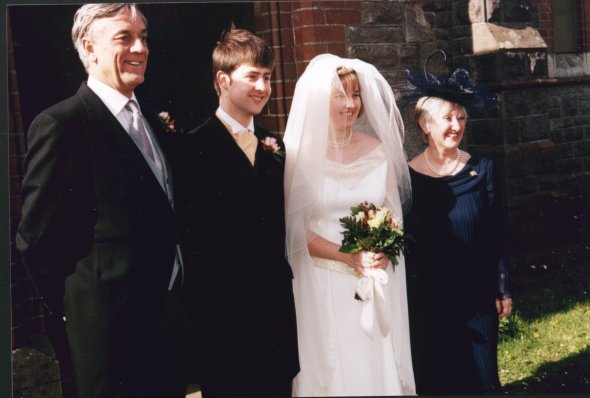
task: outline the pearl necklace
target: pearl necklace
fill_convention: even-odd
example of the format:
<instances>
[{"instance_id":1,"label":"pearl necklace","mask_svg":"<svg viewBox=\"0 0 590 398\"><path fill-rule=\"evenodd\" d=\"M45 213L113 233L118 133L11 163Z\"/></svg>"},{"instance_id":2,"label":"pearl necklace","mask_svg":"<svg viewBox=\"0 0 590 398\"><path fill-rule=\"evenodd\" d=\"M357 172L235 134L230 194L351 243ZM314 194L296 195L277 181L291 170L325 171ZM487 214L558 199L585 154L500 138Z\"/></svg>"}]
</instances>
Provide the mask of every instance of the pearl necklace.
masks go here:
<instances>
[{"instance_id":1,"label":"pearl necklace","mask_svg":"<svg viewBox=\"0 0 590 398\"><path fill-rule=\"evenodd\" d=\"M438 171L432 164L429 157L429 147L427 147L424 152L425 160L428 167L430 171L434 174L438 176L449 176L455 172L460 162L461 155L461 151L457 148L457 154L455 160L448 166L444 166Z\"/></svg>"},{"instance_id":2,"label":"pearl necklace","mask_svg":"<svg viewBox=\"0 0 590 398\"><path fill-rule=\"evenodd\" d=\"M340 142L333 141L328 138L328 144L330 147L337 148L342 148L348 145L351 141L353 134L352 128L347 138L344 141Z\"/></svg>"}]
</instances>

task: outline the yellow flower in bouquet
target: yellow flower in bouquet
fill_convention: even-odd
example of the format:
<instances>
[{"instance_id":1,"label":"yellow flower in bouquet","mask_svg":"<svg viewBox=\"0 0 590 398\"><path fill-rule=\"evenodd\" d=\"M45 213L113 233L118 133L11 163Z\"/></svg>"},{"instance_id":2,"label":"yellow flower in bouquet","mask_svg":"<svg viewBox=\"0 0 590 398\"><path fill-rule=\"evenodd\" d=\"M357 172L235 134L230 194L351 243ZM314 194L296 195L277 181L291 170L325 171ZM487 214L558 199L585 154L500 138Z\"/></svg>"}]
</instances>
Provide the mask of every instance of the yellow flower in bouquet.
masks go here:
<instances>
[{"instance_id":1,"label":"yellow flower in bouquet","mask_svg":"<svg viewBox=\"0 0 590 398\"><path fill-rule=\"evenodd\" d=\"M397 257L405 248L407 242L407 238L404 234L402 221L393 217L391 209L384 207L378 208L373 204L368 202L364 202L351 208L351 215L339 219L340 223L345 230L342 232L343 236L342 245L339 250L345 253L357 253L363 250L377 253L381 252L387 255L392 264L397 264Z\"/></svg>"}]
</instances>

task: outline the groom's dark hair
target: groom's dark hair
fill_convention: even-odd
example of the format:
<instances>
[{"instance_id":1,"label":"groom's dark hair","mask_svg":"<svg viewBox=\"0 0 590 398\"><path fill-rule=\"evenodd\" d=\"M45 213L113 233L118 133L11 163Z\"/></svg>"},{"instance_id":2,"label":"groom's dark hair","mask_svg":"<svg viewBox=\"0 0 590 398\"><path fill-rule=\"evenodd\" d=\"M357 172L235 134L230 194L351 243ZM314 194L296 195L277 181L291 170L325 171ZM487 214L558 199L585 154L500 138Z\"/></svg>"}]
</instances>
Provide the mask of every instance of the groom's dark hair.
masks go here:
<instances>
[{"instance_id":1,"label":"groom's dark hair","mask_svg":"<svg viewBox=\"0 0 590 398\"><path fill-rule=\"evenodd\" d=\"M247 30L241 29L236 29L233 24L223 32L212 54L212 67L214 87L219 96L220 92L216 77L218 71L223 71L229 75L242 64L248 64L259 67L264 67L272 70L274 66L274 59L273 50L259 37Z\"/></svg>"}]
</instances>

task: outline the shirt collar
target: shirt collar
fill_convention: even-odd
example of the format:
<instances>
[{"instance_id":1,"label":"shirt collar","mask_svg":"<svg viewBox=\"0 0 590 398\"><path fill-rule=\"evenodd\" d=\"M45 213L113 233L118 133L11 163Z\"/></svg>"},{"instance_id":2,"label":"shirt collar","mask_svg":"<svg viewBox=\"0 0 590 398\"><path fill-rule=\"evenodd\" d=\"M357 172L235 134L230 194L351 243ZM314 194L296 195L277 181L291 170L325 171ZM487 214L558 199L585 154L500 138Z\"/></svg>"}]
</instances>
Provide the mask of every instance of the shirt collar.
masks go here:
<instances>
[{"instance_id":1,"label":"shirt collar","mask_svg":"<svg viewBox=\"0 0 590 398\"><path fill-rule=\"evenodd\" d=\"M87 83L88 87L100 98L114 116L117 116L124 108L127 103L130 99L116 90L102 82L89 74ZM133 92L131 99L135 101L139 108L139 104L135 95Z\"/></svg>"},{"instance_id":2,"label":"shirt collar","mask_svg":"<svg viewBox=\"0 0 590 398\"><path fill-rule=\"evenodd\" d=\"M220 107L217 108L216 114L219 118L227 124L231 129L232 134L240 133L244 131L242 130L248 129L254 132L254 123L253 118L250 118L249 124L246 127L242 125L233 118L226 112Z\"/></svg>"}]
</instances>

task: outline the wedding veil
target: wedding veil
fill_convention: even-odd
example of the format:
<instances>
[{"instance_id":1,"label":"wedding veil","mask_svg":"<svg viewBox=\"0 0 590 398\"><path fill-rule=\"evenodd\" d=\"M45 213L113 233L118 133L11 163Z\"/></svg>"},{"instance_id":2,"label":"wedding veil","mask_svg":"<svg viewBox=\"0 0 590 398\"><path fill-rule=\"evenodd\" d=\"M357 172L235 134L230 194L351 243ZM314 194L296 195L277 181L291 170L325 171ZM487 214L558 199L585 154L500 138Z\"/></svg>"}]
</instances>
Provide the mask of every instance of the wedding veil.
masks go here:
<instances>
[{"instance_id":1,"label":"wedding veil","mask_svg":"<svg viewBox=\"0 0 590 398\"><path fill-rule=\"evenodd\" d=\"M314 267L307 248L307 239L311 221L315 222L329 212L322 210L318 197L327 198L323 203L329 203L333 192L321 192L325 174L329 134L331 91L335 87L343 91L336 69L341 66L355 70L361 90L362 110L353 129L377 138L383 146L388 163L385 205L392 209L394 216L401 219L411 203L411 188L406 156L403 147L403 123L390 85L373 65L357 59L345 59L329 54L322 54L313 59L297 82L284 138L287 150L285 175L287 254L295 276L294 286L298 307L298 317L303 312L312 318L313 308L325 302L318 282L304 272L305 267ZM413 393L414 385L410 351L405 280L405 264L402 256L395 270L394 284L396 289L392 326L396 363L400 378L408 394ZM302 357L309 354L316 363L315 369L331 369L330 354L326 347L330 345L330 331L325 325L328 321L324 319L311 319L314 330L298 330L300 339L313 340L312 353L299 352ZM328 371L323 374L306 375L307 379L318 385L326 385L330 376Z\"/></svg>"}]
</instances>

